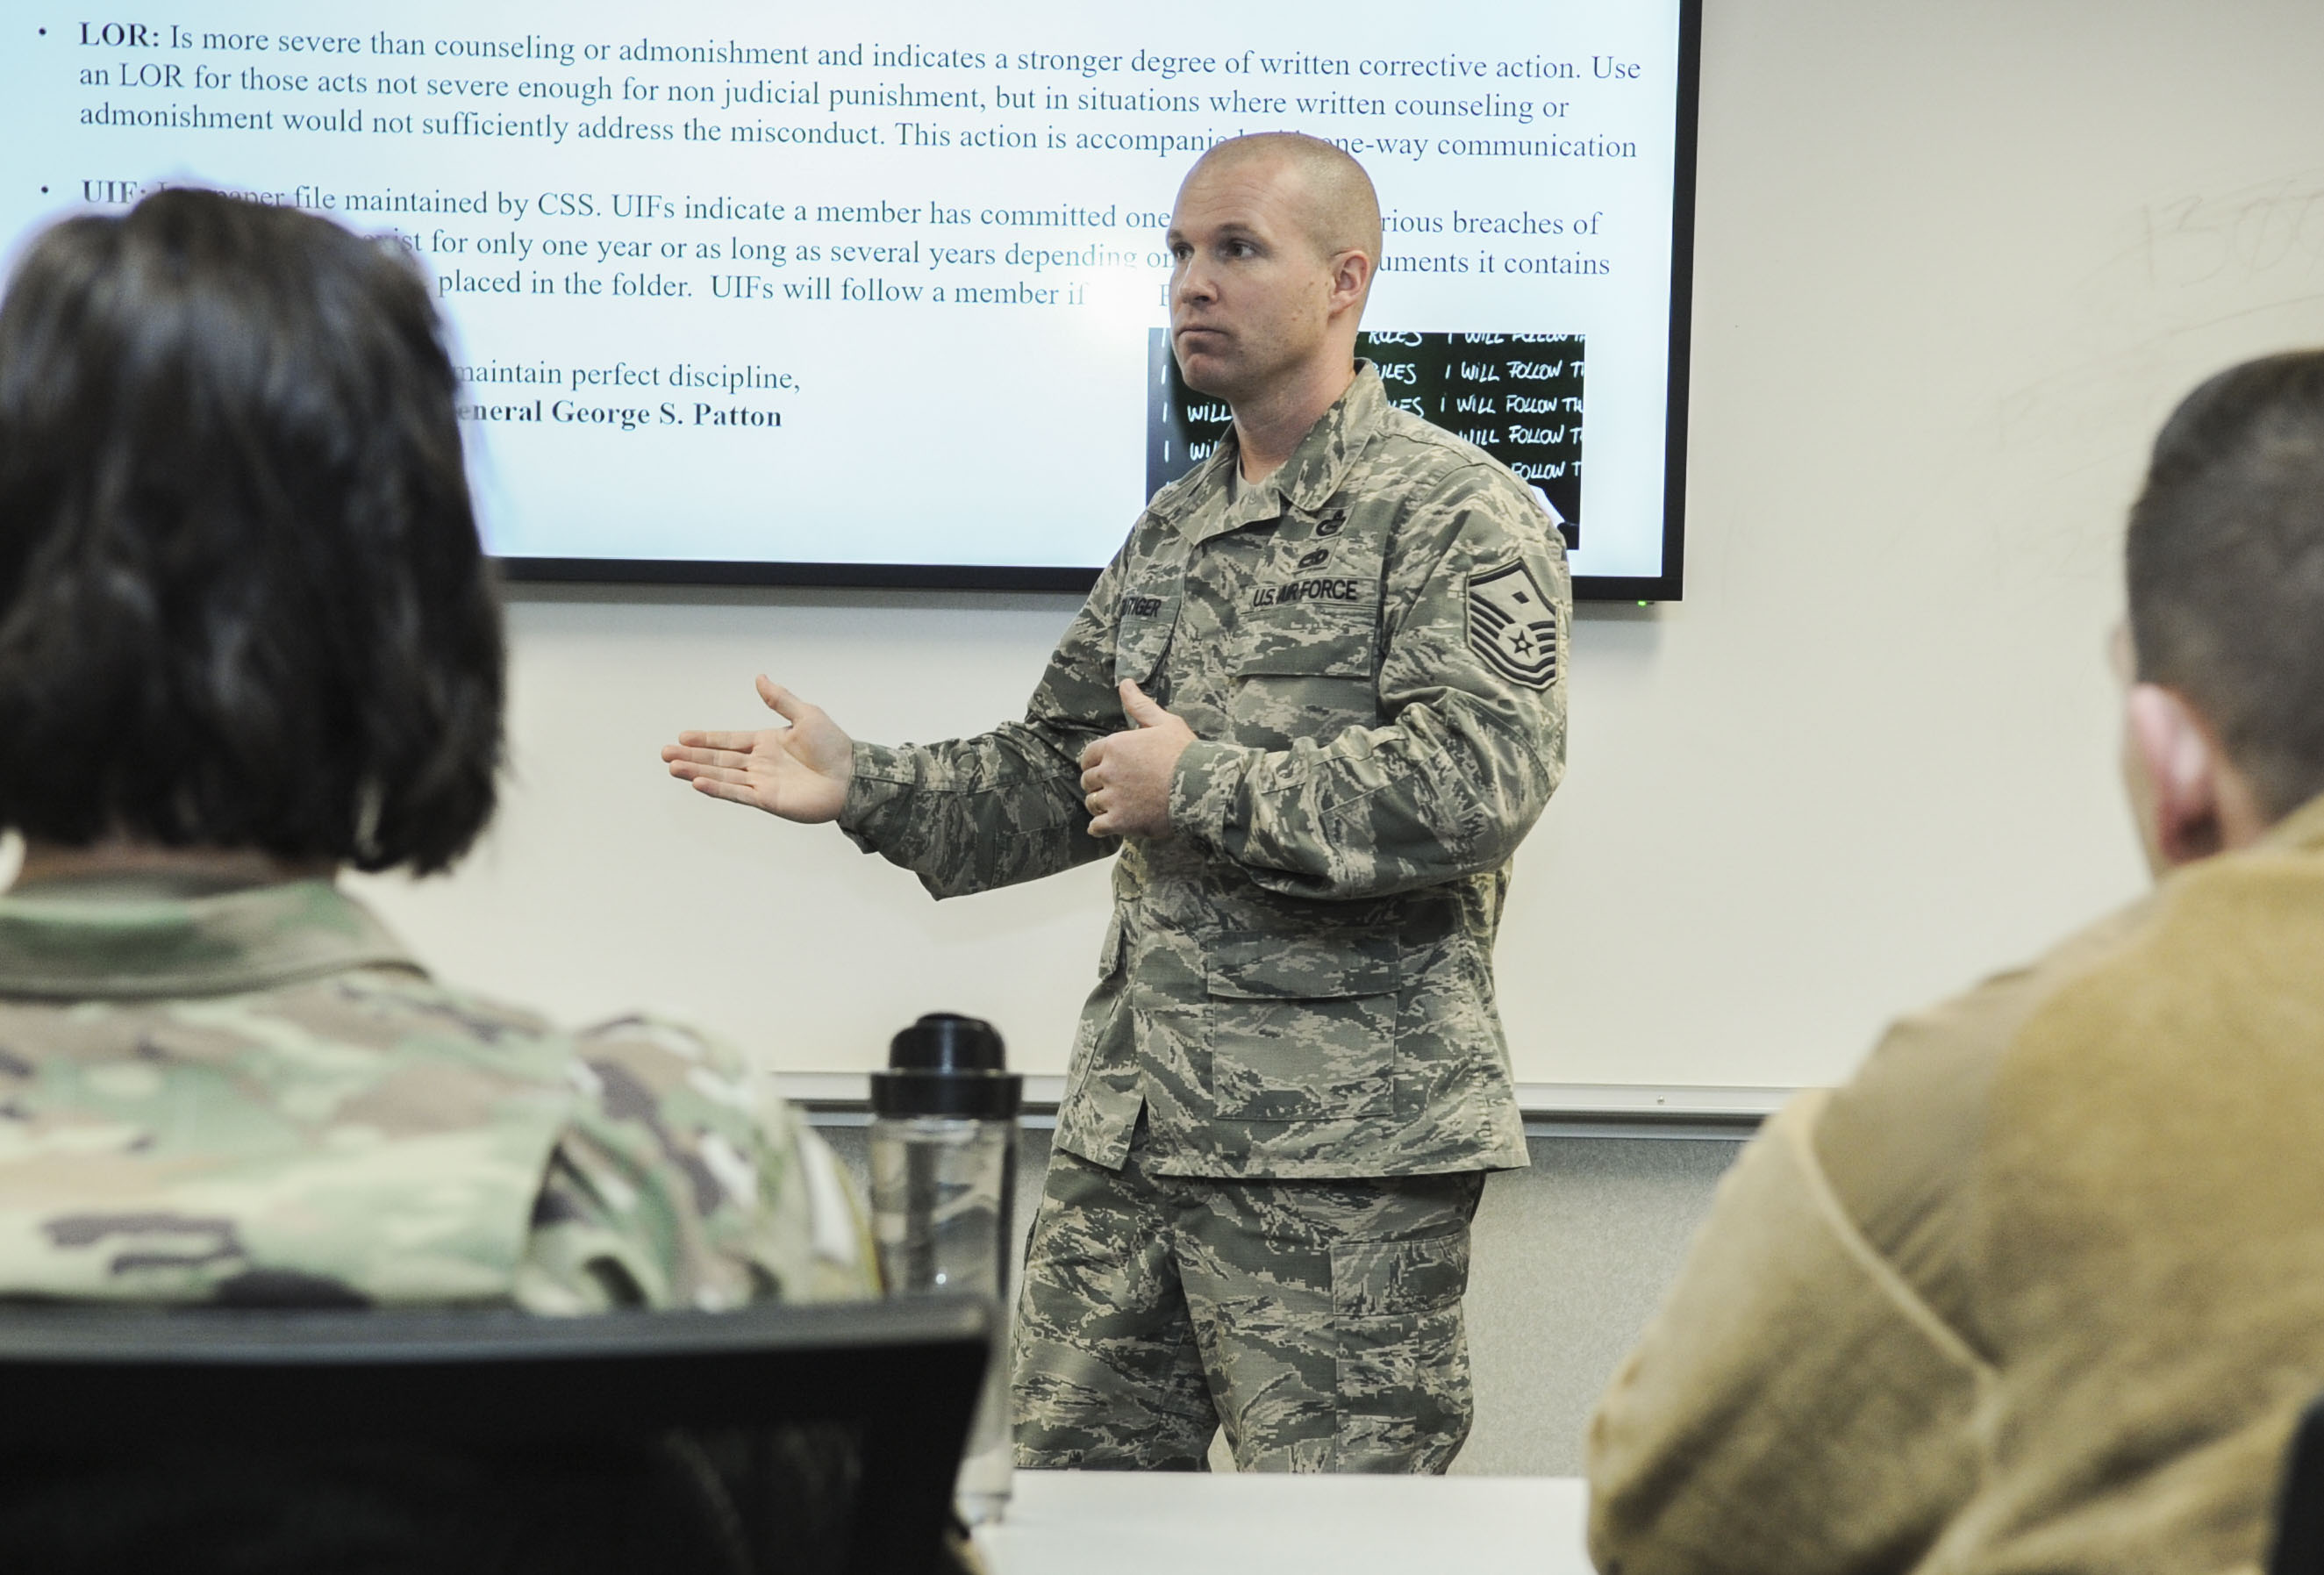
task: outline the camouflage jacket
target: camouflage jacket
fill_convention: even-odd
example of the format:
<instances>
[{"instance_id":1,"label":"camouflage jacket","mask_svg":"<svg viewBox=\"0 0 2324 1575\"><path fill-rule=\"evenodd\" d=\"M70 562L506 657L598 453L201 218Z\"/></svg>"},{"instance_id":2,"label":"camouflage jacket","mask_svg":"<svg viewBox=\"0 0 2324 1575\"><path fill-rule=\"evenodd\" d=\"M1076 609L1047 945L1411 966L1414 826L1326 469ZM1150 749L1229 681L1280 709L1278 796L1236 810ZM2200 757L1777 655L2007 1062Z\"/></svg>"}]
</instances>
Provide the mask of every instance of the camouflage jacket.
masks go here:
<instances>
[{"instance_id":1,"label":"camouflage jacket","mask_svg":"<svg viewBox=\"0 0 2324 1575\"><path fill-rule=\"evenodd\" d=\"M723 1047L680 1028L637 1018L568 1036L530 1014L433 983L364 908L322 880L199 893L180 885L109 880L51 884L0 898L0 1296L176 1302L482 1304L568 1313L622 1306L725 1308L761 1296L817 1298L867 1294L873 1273L859 1213L829 1152Z\"/></svg>"},{"instance_id":2,"label":"camouflage jacket","mask_svg":"<svg viewBox=\"0 0 2324 1575\"><path fill-rule=\"evenodd\" d=\"M1120 1165L1143 1106L1157 1173L1229 1177L1345 1177L1522 1166L1527 1160L1491 983L1490 954L1513 853L1558 782L1563 754L1570 587L1561 540L1526 486L1483 452L1390 405L1366 365L1274 477L1244 485L1231 438L1203 466L1157 493L1063 639L1022 720L973 739L918 747L857 746L842 828L947 897L1037 878L1117 851L1113 909L1073 1055L1056 1142L1096 1164ZM1173 778L1170 839L1122 844L1090 835L1077 764L1087 744L1127 726L1115 686L1133 679L1196 733Z\"/></svg>"}]
</instances>

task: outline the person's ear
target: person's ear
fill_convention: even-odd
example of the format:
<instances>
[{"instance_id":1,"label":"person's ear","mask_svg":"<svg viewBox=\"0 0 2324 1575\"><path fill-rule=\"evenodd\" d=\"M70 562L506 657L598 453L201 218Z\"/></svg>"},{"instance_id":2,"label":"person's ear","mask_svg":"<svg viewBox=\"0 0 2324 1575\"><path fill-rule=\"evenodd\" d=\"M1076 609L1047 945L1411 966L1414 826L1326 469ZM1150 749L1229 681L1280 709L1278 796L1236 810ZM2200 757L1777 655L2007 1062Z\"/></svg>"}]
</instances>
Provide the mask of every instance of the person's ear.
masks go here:
<instances>
[{"instance_id":1,"label":"person's ear","mask_svg":"<svg viewBox=\"0 0 2324 1575\"><path fill-rule=\"evenodd\" d=\"M2148 846L2164 865L2175 867L2215 854L2228 843L2222 811L2222 778L2228 766L2208 725L2181 696L2161 686L2143 683L2132 686L2126 696L2126 726L2132 769L2140 775L2133 797Z\"/></svg>"},{"instance_id":2,"label":"person's ear","mask_svg":"<svg viewBox=\"0 0 2324 1575\"><path fill-rule=\"evenodd\" d=\"M1338 253L1332 260L1330 310L1333 316L1362 303L1374 272L1373 261L1365 252L1351 249Z\"/></svg>"}]
</instances>

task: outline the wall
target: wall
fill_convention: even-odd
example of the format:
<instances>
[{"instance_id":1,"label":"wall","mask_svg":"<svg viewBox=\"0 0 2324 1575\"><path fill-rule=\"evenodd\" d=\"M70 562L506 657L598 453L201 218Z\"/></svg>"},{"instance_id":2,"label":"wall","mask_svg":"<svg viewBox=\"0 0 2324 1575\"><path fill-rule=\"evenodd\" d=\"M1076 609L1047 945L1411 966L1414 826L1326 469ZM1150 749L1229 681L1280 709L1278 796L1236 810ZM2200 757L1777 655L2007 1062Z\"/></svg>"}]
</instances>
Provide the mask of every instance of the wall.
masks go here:
<instances>
[{"instance_id":1,"label":"wall","mask_svg":"<svg viewBox=\"0 0 2324 1575\"><path fill-rule=\"evenodd\" d=\"M1572 776L1524 852L1499 962L1518 1076L1552 1082L1803 1084L1841 1076L1888 1012L1958 987L2132 893L2141 879L2113 779L2113 699L2100 649L2118 606L2118 525L2154 425L2194 379L2242 355L2319 338L2324 302L2324 164L2314 84L2324 63L2324 8L2304 0L2236 4L1724 0L1707 8L1686 600L1679 605L1586 611L1576 628ZM869 738L928 738L985 726L1020 705L1071 603L1042 597L520 592L513 607L515 778L500 832L456 879L418 889L373 882L379 904L445 972L583 1018L643 1001L715 1025L783 1068L838 1070L873 1064L893 1027L936 1006L992 1016L1029 1070L1058 1072L1102 924L1102 870L942 907L826 830L794 828L694 797L662 778L653 751L682 724L749 724L752 674L770 669ZM1038 449L991 476L994 499L1040 483Z\"/></svg>"}]
</instances>

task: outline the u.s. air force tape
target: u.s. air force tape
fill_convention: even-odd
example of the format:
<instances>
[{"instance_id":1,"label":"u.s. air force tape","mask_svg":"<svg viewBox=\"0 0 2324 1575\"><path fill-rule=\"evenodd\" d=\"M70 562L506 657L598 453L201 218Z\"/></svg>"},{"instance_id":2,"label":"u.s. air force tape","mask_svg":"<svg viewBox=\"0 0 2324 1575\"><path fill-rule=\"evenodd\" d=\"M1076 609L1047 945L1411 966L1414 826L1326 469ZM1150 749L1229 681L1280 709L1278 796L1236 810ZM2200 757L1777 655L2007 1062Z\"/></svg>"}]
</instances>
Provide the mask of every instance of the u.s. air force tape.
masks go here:
<instances>
[{"instance_id":1,"label":"u.s. air force tape","mask_svg":"<svg viewBox=\"0 0 2324 1575\"><path fill-rule=\"evenodd\" d=\"M1515 683L1536 689L1546 689L1557 676L1559 633L1556 608L1521 560L1467 576L1467 622L1471 647L1489 668Z\"/></svg>"}]
</instances>

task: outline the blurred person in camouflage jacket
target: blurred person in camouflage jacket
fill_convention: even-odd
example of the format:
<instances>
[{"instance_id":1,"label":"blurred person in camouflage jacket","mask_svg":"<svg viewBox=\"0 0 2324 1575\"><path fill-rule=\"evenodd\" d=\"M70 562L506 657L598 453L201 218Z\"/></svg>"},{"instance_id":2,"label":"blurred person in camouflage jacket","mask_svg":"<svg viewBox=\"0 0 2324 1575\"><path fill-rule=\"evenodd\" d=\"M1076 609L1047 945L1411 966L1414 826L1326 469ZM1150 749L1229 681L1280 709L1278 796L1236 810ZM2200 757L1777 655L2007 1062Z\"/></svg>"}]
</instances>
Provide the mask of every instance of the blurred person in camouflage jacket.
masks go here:
<instances>
[{"instance_id":1,"label":"blurred person in camouflage jacket","mask_svg":"<svg viewBox=\"0 0 2324 1575\"><path fill-rule=\"evenodd\" d=\"M1244 1469L1443 1470L1467 1435L1471 1406L1461 1305L1483 1173L1528 1162L1491 984L1490 953L1514 854L1563 770L1570 585L1561 540L1528 487L1487 454L1391 405L1353 341L1381 248L1379 206L1361 168L1327 142L1275 134L1225 142L1200 160L1180 190L1171 225L1173 345L1187 384L1231 404L1235 429L1204 465L1157 493L1065 636L1021 722L955 742L890 749L853 741L821 711L762 677L759 692L788 727L684 734L663 758L700 790L799 822L832 821L945 898L1036 878L1117 852L1114 908L1074 1049L1019 1312L1015 1377L1019 1462L1032 1466L1194 1469L1219 1425Z\"/></svg>"},{"instance_id":2,"label":"blurred person in camouflage jacket","mask_svg":"<svg viewBox=\"0 0 2324 1575\"><path fill-rule=\"evenodd\" d=\"M289 1305L452 1304L564 1312L621 1307L724 1309L757 1299L860 1296L873 1287L857 1208L827 1152L728 1047L674 1025L632 1019L568 1035L539 1016L434 981L333 878L341 868L439 872L465 852L494 808L504 663L497 594L473 519L454 410L455 381L423 278L400 251L305 215L198 191L167 191L121 216L69 218L31 243L0 308L0 823L25 838L22 872L0 903L0 1295L91 1301Z\"/></svg>"}]
</instances>

